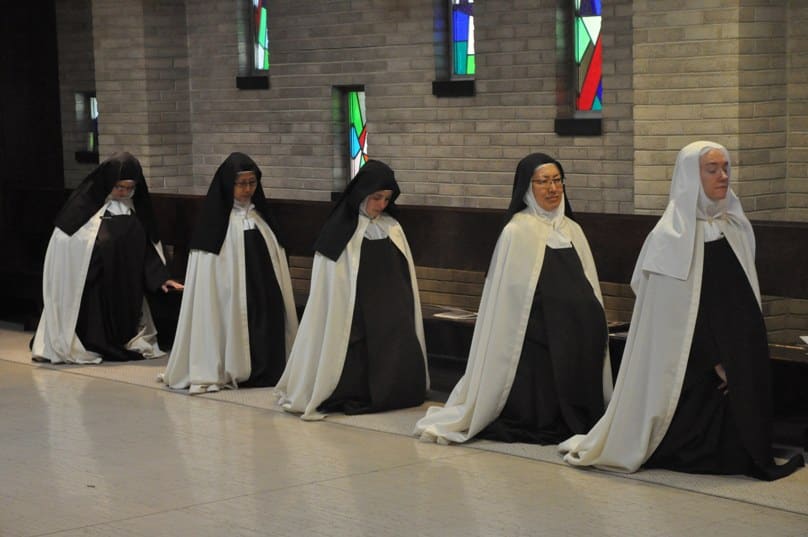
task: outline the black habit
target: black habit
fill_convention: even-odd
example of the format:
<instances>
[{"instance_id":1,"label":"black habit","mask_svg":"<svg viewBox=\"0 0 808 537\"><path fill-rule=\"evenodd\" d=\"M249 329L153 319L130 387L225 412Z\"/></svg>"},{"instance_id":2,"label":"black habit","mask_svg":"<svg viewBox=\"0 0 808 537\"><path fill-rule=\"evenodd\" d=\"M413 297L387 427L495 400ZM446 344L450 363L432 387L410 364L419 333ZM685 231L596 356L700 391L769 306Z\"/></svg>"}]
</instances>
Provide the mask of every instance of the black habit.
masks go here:
<instances>
[{"instance_id":1,"label":"black habit","mask_svg":"<svg viewBox=\"0 0 808 537\"><path fill-rule=\"evenodd\" d=\"M510 442L522 442L542 444L556 444L572 435L586 433L603 414L604 406L602 387L603 358L608 335L604 311L585 275L581 262L574 248L555 249L546 247L541 273L536 287L522 351L508 399L499 417L477 435L481 438Z\"/></svg>"},{"instance_id":2,"label":"black habit","mask_svg":"<svg viewBox=\"0 0 808 537\"><path fill-rule=\"evenodd\" d=\"M797 455L781 467L774 464L771 447L772 433L772 404L770 362L766 329L761 311L747 277L727 240L723 238L704 244L704 260L699 308L685 376L677 407L669 427L659 446L645 464L647 468L664 468L692 473L725 474L744 474L761 479L772 480L788 475L802 465L802 455ZM721 381L713 368L722 363L728 380L728 392L719 389Z\"/></svg>"},{"instance_id":3,"label":"black habit","mask_svg":"<svg viewBox=\"0 0 808 537\"><path fill-rule=\"evenodd\" d=\"M126 345L139 331L145 292L157 292L170 275L155 249L155 244L159 241L156 225L145 179L139 161L129 153L119 153L104 161L77 187L56 219L56 226L68 235L72 235L107 202L115 184L122 180L134 181L135 189L128 203L132 208L132 214L113 215L107 210L101 217L101 222L93 248L85 282L75 331L85 348L99 354L107 361L121 361L143 359L138 351L126 349Z\"/></svg>"}]
</instances>

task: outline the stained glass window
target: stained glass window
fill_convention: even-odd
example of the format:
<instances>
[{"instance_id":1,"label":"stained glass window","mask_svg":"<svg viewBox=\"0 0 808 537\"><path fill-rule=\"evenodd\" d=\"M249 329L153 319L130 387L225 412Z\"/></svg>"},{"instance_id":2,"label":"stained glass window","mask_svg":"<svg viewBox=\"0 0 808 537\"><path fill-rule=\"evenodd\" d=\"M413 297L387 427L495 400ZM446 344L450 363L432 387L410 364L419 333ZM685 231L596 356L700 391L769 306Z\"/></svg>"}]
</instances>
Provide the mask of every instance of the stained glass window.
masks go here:
<instances>
[{"instance_id":1,"label":"stained glass window","mask_svg":"<svg viewBox=\"0 0 808 537\"><path fill-rule=\"evenodd\" d=\"M268 70L270 66L269 39L267 20L267 8L268 0L252 0L253 8L253 28L254 68L257 70Z\"/></svg>"},{"instance_id":2,"label":"stained glass window","mask_svg":"<svg viewBox=\"0 0 808 537\"><path fill-rule=\"evenodd\" d=\"M87 149L92 152L98 152L98 117L99 115L97 98L93 95L89 97L89 108L91 125L91 129L88 135L88 145Z\"/></svg>"},{"instance_id":3,"label":"stained glass window","mask_svg":"<svg viewBox=\"0 0 808 537\"><path fill-rule=\"evenodd\" d=\"M459 77L472 77L476 72L475 53L474 24L473 10L474 0L450 0L451 53L452 59L452 75Z\"/></svg>"},{"instance_id":4,"label":"stained glass window","mask_svg":"<svg viewBox=\"0 0 808 537\"><path fill-rule=\"evenodd\" d=\"M575 107L577 111L602 111L602 48L601 31L602 9L601 0L574 0L575 4L574 29L577 88L576 103Z\"/></svg>"},{"instance_id":5,"label":"stained glass window","mask_svg":"<svg viewBox=\"0 0 808 537\"><path fill-rule=\"evenodd\" d=\"M84 132L82 144L82 148L78 151L94 153L98 153L98 124L99 112L98 103L95 92L78 92L74 94L76 127L80 131Z\"/></svg>"},{"instance_id":6,"label":"stained glass window","mask_svg":"<svg viewBox=\"0 0 808 537\"><path fill-rule=\"evenodd\" d=\"M350 176L352 179L368 159L367 146L367 132L365 98L365 92L360 90L347 92L348 103L349 140L350 162Z\"/></svg>"}]
</instances>

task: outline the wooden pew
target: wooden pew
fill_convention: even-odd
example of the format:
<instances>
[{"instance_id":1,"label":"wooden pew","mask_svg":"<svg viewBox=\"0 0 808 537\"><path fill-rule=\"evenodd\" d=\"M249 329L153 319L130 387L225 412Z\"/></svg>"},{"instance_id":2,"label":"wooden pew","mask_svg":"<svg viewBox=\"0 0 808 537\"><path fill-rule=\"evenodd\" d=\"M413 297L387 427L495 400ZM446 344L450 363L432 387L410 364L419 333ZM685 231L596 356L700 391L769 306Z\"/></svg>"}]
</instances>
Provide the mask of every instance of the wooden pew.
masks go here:
<instances>
[{"instance_id":1,"label":"wooden pew","mask_svg":"<svg viewBox=\"0 0 808 537\"><path fill-rule=\"evenodd\" d=\"M406 231L422 285L422 297L438 296L426 289L428 282L422 282L422 274L440 273L446 281L436 283L436 287L448 287L455 275L471 282L463 288L471 295L481 292L483 277L500 230L504 211L487 209L404 206L399 208L399 219ZM20 189L9 193L4 200L3 240L5 259L0 259L1 303L8 306L0 311L0 318L23 318L29 330L41 310L41 267L54 216L70 192L63 190ZM808 223L763 221L753 223L757 240L757 264L761 290L764 294L806 299L808 292ZM601 281L628 284L643 241L659 216L591 213L577 213L576 218L588 237ZM301 310L306 298L313 243L331 208L330 202L270 200L280 223L295 283L296 299ZM434 317L442 309L423 299L425 329L433 382L437 390L449 391L463 371L474 325L473 321L453 321ZM188 245L201 208L203 197L177 194L153 194L152 198L172 276L183 278L188 256ZM808 414L808 356L797 346L771 345L777 412L801 419ZM180 294L155 298L153 308L163 344L170 345L179 308ZM619 355L619 336L612 340Z\"/></svg>"},{"instance_id":2,"label":"wooden pew","mask_svg":"<svg viewBox=\"0 0 808 537\"><path fill-rule=\"evenodd\" d=\"M485 209L402 206L398 216L407 234L418 269L454 271L463 276L476 275L479 289L501 227L504 211ZM808 223L753 221L757 240L757 263L761 290L764 294L806 299L808 293ZM643 241L658 220L658 216L590 213L577 213L576 218L588 237L601 281L628 284ZM793 346L771 345L779 440L808 446L808 395L808 357L803 350ZM434 317L444 309L424 301L424 324L433 385L438 391L449 391L463 373L475 322L467 320L448 320ZM331 203L272 199L271 204L281 224L293 274L296 278L296 297L300 306L304 305L313 243L331 208ZM201 203L201 197L155 194L153 198L164 242L173 253L172 272L181 277L187 258L187 246ZM619 334L610 338L615 374L624 341Z\"/></svg>"}]
</instances>

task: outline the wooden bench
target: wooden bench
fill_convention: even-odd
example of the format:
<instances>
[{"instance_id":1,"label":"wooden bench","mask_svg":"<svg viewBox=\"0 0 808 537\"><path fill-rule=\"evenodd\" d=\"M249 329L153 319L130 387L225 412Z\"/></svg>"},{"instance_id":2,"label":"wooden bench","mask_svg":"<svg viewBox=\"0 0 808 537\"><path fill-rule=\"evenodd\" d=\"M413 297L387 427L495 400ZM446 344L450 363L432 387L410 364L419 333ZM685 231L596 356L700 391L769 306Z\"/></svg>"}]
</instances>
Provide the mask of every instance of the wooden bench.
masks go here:
<instances>
[{"instance_id":1,"label":"wooden bench","mask_svg":"<svg viewBox=\"0 0 808 537\"><path fill-rule=\"evenodd\" d=\"M474 321L450 320L434 317L447 305L476 311L488 264L500 229L504 212L500 210L417 206L402 206L398 217L407 233L417 270L424 312L424 323L434 388L448 392L463 372L474 326ZM36 321L41 305L41 268L53 217L68 195L66 190L48 191L27 189L8 193L4 201L3 240L5 259L0 259L2 305L0 318L26 319L26 328ZM642 243L659 216L591 213L577 213L576 218L588 236L605 294L612 288L624 288L624 298L605 297L623 302L622 318L610 318L613 329L626 328L620 323L630 316L631 293L626 290ZM766 295L808 299L808 223L753 221L757 240L757 262L761 291ZM331 202L270 200L285 238L297 303L302 310L307 295L314 241L330 211ZM183 278L188 256L188 246L203 200L201 196L170 194L153 194L153 202L172 275ZM800 420L808 415L808 355L796 345L772 344L771 348L777 409L779 415ZM180 299L179 295L171 294L153 300L153 308L163 344L168 346L173 335ZM620 353L620 335L611 337L615 359Z\"/></svg>"},{"instance_id":2,"label":"wooden bench","mask_svg":"<svg viewBox=\"0 0 808 537\"><path fill-rule=\"evenodd\" d=\"M449 391L463 373L474 328L474 320L449 320L436 317L447 305L477 310L486 271L500 230L504 212L500 210L415 206L402 206L398 217L407 234L416 264L423 306L425 334L434 390ZM766 295L808 299L808 223L766 221L753 223L757 240L757 264L761 291ZM645 238L658 220L658 216L590 213L577 213L576 218L588 237L601 281L627 287L638 255ZM778 440L792 444L808 445L808 354L796 345L771 344L776 410L778 416ZM313 244L330 211L331 203L272 199L271 205L281 224L287 247L297 302L302 307L307 296ZM201 203L200 197L172 195L153 195L164 242L173 253L172 268L178 276L184 273L188 243ZM610 319L611 345L615 377L623 347L628 310L620 319Z\"/></svg>"}]
</instances>

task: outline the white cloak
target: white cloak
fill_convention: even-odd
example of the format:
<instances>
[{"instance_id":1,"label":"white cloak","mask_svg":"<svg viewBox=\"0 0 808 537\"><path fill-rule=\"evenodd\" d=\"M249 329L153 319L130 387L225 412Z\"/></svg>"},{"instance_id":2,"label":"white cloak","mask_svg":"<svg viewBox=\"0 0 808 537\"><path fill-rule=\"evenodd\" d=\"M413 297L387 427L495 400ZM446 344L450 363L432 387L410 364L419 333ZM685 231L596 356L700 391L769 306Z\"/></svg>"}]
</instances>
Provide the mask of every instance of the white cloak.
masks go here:
<instances>
[{"instance_id":1,"label":"white cloak","mask_svg":"<svg viewBox=\"0 0 808 537\"><path fill-rule=\"evenodd\" d=\"M703 264L705 222L700 220L696 224L692 259L686 280L645 270L648 242L647 238L636 264L631 284L636 297L631 323L614 393L604 415L586 435L575 435L558 446L566 462L573 465L592 465L613 471L634 472L653 454L665 435L676 410L687 366L699 305ZM760 294L754 260L754 245L752 237L745 228L722 219L716 220L744 270L759 304Z\"/></svg>"},{"instance_id":2,"label":"white cloak","mask_svg":"<svg viewBox=\"0 0 808 537\"><path fill-rule=\"evenodd\" d=\"M370 219L360 214L355 232L336 262L316 252L312 270L310 293L298 333L285 370L276 388L280 404L285 410L301 414L303 420L322 420L326 415L317 411L317 407L332 394L340 379L345 360L352 323L362 242ZM402 228L394 218L384 213L377 218L387 230L390 239L404 256L408 265L413 296L415 329L424 357L424 368L428 389L429 383L421 308L414 265L409 246Z\"/></svg>"},{"instance_id":3,"label":"white cloak","mask_svg":"<svg viewBox=\"0 0 808 537\"><path fill-rule=\"evenodd\" d=\"M247 380L251 374L243 220L245 214L234 209L231 213L227 232L218 255L207 251L192 250L189 257L181 308L175 337L166 371L159 379L174 389L190 389L191 393L198 393L224 386L237 387L238 382ZM280 245L271 229L252 207L248 214L265 240L284 303L285 321L285 344L287 359L297 331L298 324L290 275L284 249Z\"/></svg>"},{"instance_id":4,"label":"white cloak","mask_svg":"<svg viewBox=\"0 0 808 537\"><path fill-rule=\"evenodd\" d=\"M444 407L430 407L423 418L416 423L415 433L423 441L462 443L472 438L500 415L509 395L521 354L529 317L545 254L545 246L552 227L530 213L527 208L515 214L504 228L497 242L485 282L465 374L452 391ZM558 229L569 237L580 259L586 276L598 300L602 305L602 298L596 269L588 243L579 225L565 216ZM607 341L604 332L603 394L606 402L611 395L612 383Z\"/></svg>"},{"instance_id":5,"label":"white cloak","mask_svg":"<svg viewBox=\"0 0 808 537\"><path fill-rule=\"evenodd\" d=\"M96 353L85 349L75 332L84 287L91 258L102 216L112 202L108 201L80 228L72 235L68 235L58 228L54 229L46 253L43 271L43 310L32 347L33 356L44 358L54 363L87 363L96 364L102 362L102 357ZM157 358L166 354L158 347L155 327L145 297L138 333L124 346L128 349L140 352L144 358ZM165 264L161 244L153 245Z\"/></svg>"}]
</instances>

